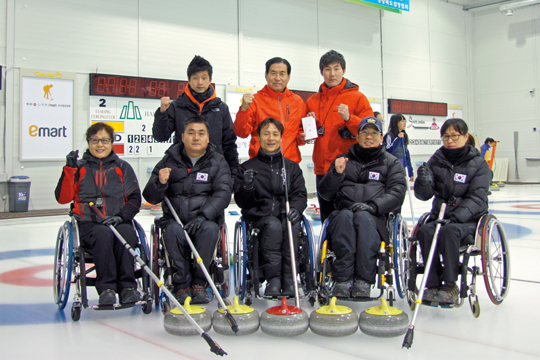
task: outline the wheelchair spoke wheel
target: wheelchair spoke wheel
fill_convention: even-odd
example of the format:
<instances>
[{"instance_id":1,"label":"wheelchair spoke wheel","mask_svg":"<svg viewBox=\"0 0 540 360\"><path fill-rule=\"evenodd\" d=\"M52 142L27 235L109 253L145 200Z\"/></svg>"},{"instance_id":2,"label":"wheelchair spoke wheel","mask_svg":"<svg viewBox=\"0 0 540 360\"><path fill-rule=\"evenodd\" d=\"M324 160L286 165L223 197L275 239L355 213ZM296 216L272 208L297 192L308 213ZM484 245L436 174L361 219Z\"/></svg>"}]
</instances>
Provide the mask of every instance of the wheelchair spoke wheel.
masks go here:
<instances>
[{"instance_id":1,"label":"wheelchair spoke wheel","mask_svg":"<svg viewBox=\"0 0 540 360\"><path fill-rule=\"evenodd\" d=\"M70 222L67 220L59 230L57 237L55 252L53 282L54 300L61 310L65 308L68 299L72 273L73 251L73 237L72 226Z\"/></svg>"},{"instance_id":2,"label":"wheelchair spoke wheel","mask_svg":"<svg viewBox=\"0 0 540 360\"><path fill-rule=\"evenodd\" d=\"M244 244L247 234L244 221L237 221L235 225L234 258L234 278L235 294L238 295L240 300L242 300L245 298L246 268L244 248Z\"/></svg>"},{"instance_id":3,"label":"wheelchair spoke wheel","mask_svg":"<svg viewBox=\"0 0 540 360\"><path fill-rule=\"evenodd\" d=\"M150 265L154 274L161 280L160 268L159 263L160 254L159 245L159 228L154 224L151 225L152 249L152 260ZM157 284L153 283L153 295L155 307L159 305L160 290Z\"/></svg>"},{"instance_id":4,"label":"wheelchair spoke wheel","mask_svg":"<svg viewBox=\"0 0 540 360\"><path fill-rule=\"evenodd\" d=\"M510 283L510 258L509 249L505 232L501 222L491 214L482 219L481 228L481 249L483 272L483 276L487 291L491 301L496 305L500 304L508 294Z\"/></svg>"},{"instance_id":5,"label":"wheelchair spoke wheel","mask_svg":"<svg viewBox=\"0 0 540 360\"><path fill-rule=\"evenodd\" d=\"M396 285L399 297L402 299L406 297L406 291L409 278L409 272L408 267L410 267L410 260L408 252L408 229L406 221L399 215L395 218L394 227L394 255L395 273Z\"/></svg>"}]
</instances>

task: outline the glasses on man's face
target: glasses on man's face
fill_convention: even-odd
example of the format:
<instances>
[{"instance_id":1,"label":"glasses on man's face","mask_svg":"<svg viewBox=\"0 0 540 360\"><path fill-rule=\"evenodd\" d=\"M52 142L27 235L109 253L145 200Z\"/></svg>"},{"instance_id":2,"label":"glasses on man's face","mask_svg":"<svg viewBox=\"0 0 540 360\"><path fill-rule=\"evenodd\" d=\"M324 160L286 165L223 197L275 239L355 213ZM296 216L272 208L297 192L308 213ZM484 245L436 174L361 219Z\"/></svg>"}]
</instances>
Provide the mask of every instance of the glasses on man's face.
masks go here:
<instances>
[{"instance_id":1,"label":"glasses on man's face","mask_svg":"<svg viewBox=\"0 0 540 360\"><path fill-rule=\"evenodd\" d=\"M369 136L373 137L377 136L381 134L380 132L372 131L367 131L363 130L358 133L364 136L371 135Z\"/></svg>"},{"instance_id":2,"label":"glasses on man's face","mask_svg":"<svg viewBox=\"0 0 540 360\"><path fill-rule=\"evenodd\" d=\"M97 139L99 138L90 138L89 141L91 144L96 145L100 142L104 145L107 145L111 143L111 139L109 138Z\"/></svg>"},{"instance_id":3,"label":"glasses on man's face","mask_svg":"<svg viewBox=\"0 0 540 360\"><path fill-rule=\"evenodd\" d=\"M442 140L448 142L451 138L453 142L454 141L458 140L460 136L465 136L461 134L454 134L452 135L443 135L441 138Z\"/></svg>"}]
</instances>

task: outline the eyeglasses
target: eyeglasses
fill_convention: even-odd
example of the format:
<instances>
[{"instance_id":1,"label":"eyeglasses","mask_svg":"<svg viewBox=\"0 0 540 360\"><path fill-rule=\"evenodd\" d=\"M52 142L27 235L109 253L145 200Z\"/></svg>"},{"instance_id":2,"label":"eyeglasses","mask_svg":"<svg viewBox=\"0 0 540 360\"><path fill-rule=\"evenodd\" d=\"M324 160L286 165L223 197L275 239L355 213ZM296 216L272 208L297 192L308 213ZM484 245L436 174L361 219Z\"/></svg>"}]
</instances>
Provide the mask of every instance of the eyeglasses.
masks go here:
<instances>
[{"instance_id":1,"label":"eyeglasses","mask_svg":"<svg viewBox=\"0 0 540 360\"><path fill-rule=\"evenodd\" d=\"M110 144L112 139L108 138L99 139L97 138L90 138L89 141L91 144L96 145L100 142L104 145L106 145Z\"/></svg>"},{"instance_id":2,"label":"eyeglasses","mask_svg":"<svg viewBox=\"0 0 540 360\"><path fill-rule=\"evenodd\" d=\"M443 135L441 138L442 140L448 142L451 138L453 142L454 141L458 140L460 136L465 136L461 134L454 134L452 135Z\"/></svg>"},{"instance_id":3,"label":"eyeglasses","mask_svg":"<svg viewBox=\"0 0 540 360\"><path fill-rule=\"evenodd\" d=\"M377 136L381 134L380 132L372 131L367 131L363 130L358 133L363 135L364 136L365 136L369 135L373 137Z\"/></svg>"}]
</instances>

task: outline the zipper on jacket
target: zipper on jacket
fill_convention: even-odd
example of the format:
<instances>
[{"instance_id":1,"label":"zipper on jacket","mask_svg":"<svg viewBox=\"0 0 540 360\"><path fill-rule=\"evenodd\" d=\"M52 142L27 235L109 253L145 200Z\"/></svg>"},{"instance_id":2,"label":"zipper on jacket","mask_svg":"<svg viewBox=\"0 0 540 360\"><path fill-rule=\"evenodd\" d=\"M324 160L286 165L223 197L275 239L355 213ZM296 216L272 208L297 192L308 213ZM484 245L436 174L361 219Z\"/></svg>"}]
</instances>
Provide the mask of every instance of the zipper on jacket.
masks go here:
<instances>
[{"instance_id":1,"label":"zipper on jacket","mask_svg":"<svg viewBox=\"0 0 540 360\"><path fill-rule=\"evenodd\" d=\"M275 202L274 191L272 191L272 205L271 214L275 213L274 212L275 206ZM270 162L271 174L273 174L273 157L274 156L270 157Z\"/></svg>"},{"instance_id":2,"label":"zipper on jacket","mask_svg":"<svg viewBox=\"0 0 540 360\"><path fill-rule=\"evenodd\" d=\"M100 175L99 176L100 183L101 197L103 201L103 215L107 216L106 215L106 210L104 198L103 193L103 177L102 166L102 162L100 159L100 167L99 171Z\"/></svg>"},{"instance_id":3,"label":"zipper on jacket","mask_svg":"<svg viewBox=\"0 0 540 360\"><path fill-rule=\"evenodd\" d=\"M281 96L278 96L278 101L280 112L281 118L281 122L284 123L285 121L283 114L283 110L281 104Z\"/></svg>"}]
</instances>

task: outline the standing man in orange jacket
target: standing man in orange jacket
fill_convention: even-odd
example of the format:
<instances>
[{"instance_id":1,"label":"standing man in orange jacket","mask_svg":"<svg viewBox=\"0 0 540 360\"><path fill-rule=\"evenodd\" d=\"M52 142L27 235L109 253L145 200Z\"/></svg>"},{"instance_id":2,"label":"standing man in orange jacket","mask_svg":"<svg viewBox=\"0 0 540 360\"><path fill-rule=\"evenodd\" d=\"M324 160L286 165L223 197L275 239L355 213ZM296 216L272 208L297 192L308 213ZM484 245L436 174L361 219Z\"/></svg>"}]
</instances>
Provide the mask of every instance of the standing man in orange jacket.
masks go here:
<instances>
[{"instance_id":1,"label":"standing man in orange jacket","mask_svg":"<svg viewBox=\"0 0 540 360\"><path fill-rule=\"evenodd\" d=\"M234 127L236 135L241 138L246 138L251 135L249 153L250 159L258 154L260 143L258 139L257 128L260 123L269 117L279 120L284 126L284 130L281 147L285 157L297 163L301 162L301 156L298 146L305 145L305 135L302 128L302 118L306 116L307 110L306 105L301 97L290 91L287 86L290 79L291 65L287 60L279 57L274 57L266 62L266 70L265 74L267 85L255 94L244 94L242 104L236 116Z\"/></svg>"},{"instance_id":2,"label":"standing man in orange jacket","mask_svg":"<svg viewBox=\"0 0 540 360\"><path fill-rule=\"evenodd\" d=\"M343 55L332 49L321 57L319 65L321 74L325 82L320 86L319 91L307 100L308 115L317 118L318 137L315 141L313 154L314 170L316 177L316 183L322 222L326 219L334 209L333 203L326 201L319 196L319 183L335 159L340 155L347 152L349 147L357 142L353 134L357 134L360 122L364 117L375 116L368 100L364 94L359 91L359 87L344 77L346 65Z\"/></svg>"}]
</instances>

